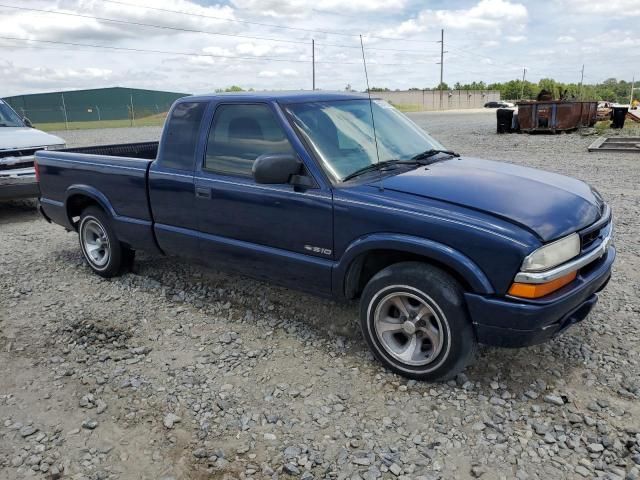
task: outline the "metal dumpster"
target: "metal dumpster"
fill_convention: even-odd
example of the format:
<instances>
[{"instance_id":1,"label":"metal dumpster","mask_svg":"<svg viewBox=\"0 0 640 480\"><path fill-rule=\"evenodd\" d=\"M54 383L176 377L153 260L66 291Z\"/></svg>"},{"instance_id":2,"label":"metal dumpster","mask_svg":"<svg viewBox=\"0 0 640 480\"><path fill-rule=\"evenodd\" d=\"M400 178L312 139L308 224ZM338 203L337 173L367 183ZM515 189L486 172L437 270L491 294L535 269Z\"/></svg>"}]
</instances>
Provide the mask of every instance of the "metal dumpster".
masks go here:
<instances>
[{"instance_id":1,"label":"metal dumpster","mask_svg":"<svg viewBox=\"0 0 640 480\"><path fill-rule=\"evenodd\" d=\"M548 101L525 101L517 103L518 109L518 119L521 132L556 132L573 130L582 127L591 127L596 124L597 110L597 101L574 101L550 100Z\"/></svg>"}]
</instances>

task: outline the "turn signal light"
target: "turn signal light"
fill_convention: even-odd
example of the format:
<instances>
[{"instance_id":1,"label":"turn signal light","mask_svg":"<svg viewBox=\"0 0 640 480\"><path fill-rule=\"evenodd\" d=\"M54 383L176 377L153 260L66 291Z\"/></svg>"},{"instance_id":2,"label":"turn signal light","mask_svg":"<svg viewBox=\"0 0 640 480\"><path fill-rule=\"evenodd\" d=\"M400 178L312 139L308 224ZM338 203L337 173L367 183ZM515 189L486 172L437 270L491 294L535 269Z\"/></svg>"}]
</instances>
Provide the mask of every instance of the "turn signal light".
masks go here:
<instances>
[{"instance_id":1,"label":"turn signal light","mask_svg":"<svg viewBox=\"0 0 640 480\"><path fill-rule=\"evenodd\" d=\"M40 175L39 166L37 162L37 161L34 160L34 164L35 178L36 182L40 183Z\"/></svg>"},{"instance_id":2,"label":"turn signal light","mask_svg":"<svg viewBox=\"0 0 640 480\"><path fill-rule=\"evenodd\" d=\"M538 284L518 283L516 282L512 284L508 292L510 295L525 298L529 298L531 299L543 297L559 289L573 281L577 275L576 271L546 283Z\"/></svg>"}]
</instances>

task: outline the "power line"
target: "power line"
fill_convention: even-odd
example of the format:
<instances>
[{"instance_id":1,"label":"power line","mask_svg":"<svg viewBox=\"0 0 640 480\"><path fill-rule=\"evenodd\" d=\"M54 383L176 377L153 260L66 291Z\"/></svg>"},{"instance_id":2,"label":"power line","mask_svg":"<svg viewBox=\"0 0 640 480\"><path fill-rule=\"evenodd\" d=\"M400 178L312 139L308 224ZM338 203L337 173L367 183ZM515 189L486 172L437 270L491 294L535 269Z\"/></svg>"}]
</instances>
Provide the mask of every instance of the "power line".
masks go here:
<instances>
[{"instance_id":1,"label":"power line","mask_svg":"<svg viewBox=\"0 0 640 480\"><path fill-rule=\"evenodd\" d=\"M247 35L202 30L180 27L122 20L98 16L77 13L56 11L41 9L0 4L1 7L18 10L49 14L69 16L89 19L112 23L131 25L176 31L188 33L198 33L210 35L230 37L264 41L268 41L302 45L308 45L308 40L287 40L278 38ZM424 51L373 47L368 47L368 49L373 50L424 54ZM347 45L324 43L319 43L319 45L330 47L358 49L361 47L351 45Z\"/></svg>"},{"instance_id":2,"label":"power line","mask_svg":"<svg viewBox=\"0 0 640 480\"><path fill-rule=\"evenodd\" d=\"M309 63L310 60L294 59L290 59L279 57L267 57L226 55L203 53L157 50L126 47L119 47L107 45L88 44L82 43L47 40L40 40L20 38L16 37L0 36L0 39L16 41L31 42L95 48L140 53L151 53L182 56L199 57L224 58L228 59L258 61L269 61L291 63ZM380 66L403 66L412 67L416 65L416 62L408 63L381 63L377 62L373 65ZM316 59L315 63L326 64L353 65L359 65L361 62L323 61L317 61Z\"/></svg>"},{"instance_id":3,"label":"power line","mask_svg":"<svg viewBox=\"0 0 640 480\"><path fill-rule=\"evenodd\" d=\"M3 4L0 4L0 7L25 11L29 11L42 13L68 16L84 18L106 22L163 29L191 33L202 33L212 35L217 35L258 40L279 42L295 44L307 44L307 41L299 40L288 40L265 37L250 36L238 34L216 32L163 25L152 24L140 22L136 22L82 14L78 13L56 11L41 9L15 6Z\"/></svg>"},{"instance_id":4,"label":"power line","mask_svg":"<svg viewBox=\"0 0 640 480\"><path fill-rule=\"evenodd\" d=\"M310 29L299 27L293 27L282 25L236 19L232 19L216 16L200 14L156 7L145 6L133 4L116 0L102 0L103 2L117 4L137 8L160 11L182 15L213 19L221 21L225 21L275 28L300 31L311 33L320 33L330 35L337 35L355 38L360 35L338 31ZM435 41L420 40L378 36L365 34L363 37L395 41L404 41L412 43L435 43Z\"/></svg>"}]
</instances>

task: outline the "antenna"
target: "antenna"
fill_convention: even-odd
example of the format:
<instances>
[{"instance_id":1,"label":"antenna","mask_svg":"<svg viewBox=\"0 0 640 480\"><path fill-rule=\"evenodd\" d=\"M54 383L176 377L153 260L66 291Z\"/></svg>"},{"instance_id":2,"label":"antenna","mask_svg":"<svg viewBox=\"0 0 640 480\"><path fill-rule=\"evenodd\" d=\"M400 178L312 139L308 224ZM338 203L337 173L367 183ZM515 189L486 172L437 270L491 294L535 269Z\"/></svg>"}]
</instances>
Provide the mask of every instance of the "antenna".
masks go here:
<instances>
[{"instance_id":1,"label":"antenna","mask_svg":"<svg viewBox=\"0 0 640 480\"><path fill-rule=\"evenodd\" d=\"M367 70L365 54L363 42L362 35L359 35L360 39L364 70L365 74L366 83L369 102L373 132L375 146L376 148L376 153L377 163L380 163L380 159L377 139L373 109L370 89ZM383 172L379 171L380 175L380 190L384 189L383 188L382 181L382 173Z\"/></svg>"}]
</instances>

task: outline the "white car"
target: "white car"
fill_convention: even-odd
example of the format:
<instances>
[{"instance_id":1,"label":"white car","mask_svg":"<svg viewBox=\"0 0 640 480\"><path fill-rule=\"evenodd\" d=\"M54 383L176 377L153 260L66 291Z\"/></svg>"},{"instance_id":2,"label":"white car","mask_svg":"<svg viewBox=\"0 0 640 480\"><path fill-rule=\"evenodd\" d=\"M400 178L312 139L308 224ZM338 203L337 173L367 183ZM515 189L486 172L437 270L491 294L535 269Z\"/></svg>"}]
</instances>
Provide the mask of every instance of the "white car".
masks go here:
<instances>
[{"instance_id":1,"label":"white car","mask_svg":"<svg viewBox=\"0 0 640 480\"><path fill-rule=\"evenodd\" d=\"M37 150L47 149L52 150L65 148L65 141L60 137L43 132L32 127L29 120L21 117L5 102L0 99L0 201L24 198L34 198L38 196L39 190L34 167L34 155Z\"/></svg>"}]
</instances>

